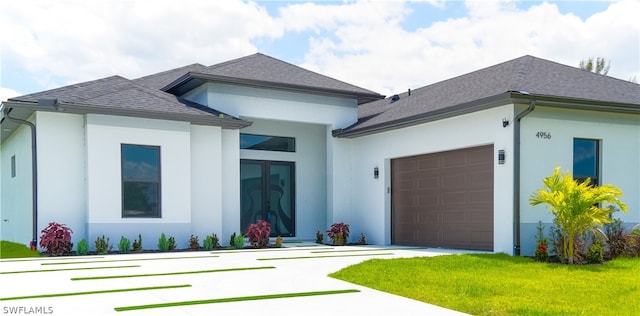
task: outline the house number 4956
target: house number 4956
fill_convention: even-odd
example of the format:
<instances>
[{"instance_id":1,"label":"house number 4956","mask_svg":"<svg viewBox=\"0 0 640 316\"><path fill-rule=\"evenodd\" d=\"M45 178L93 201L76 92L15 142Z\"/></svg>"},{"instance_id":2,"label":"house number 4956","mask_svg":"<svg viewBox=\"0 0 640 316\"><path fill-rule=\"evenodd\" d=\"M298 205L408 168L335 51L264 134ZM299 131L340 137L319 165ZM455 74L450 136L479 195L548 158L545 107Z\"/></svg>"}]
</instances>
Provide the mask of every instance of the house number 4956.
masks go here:
<instances>
[{"instance_id":1,"label":"house number 4956","mask_svg":"<svg viewBox=\"0 0 640 316\"><path fill-rule=\"evenodd\" d=\"M549 132L544 132L540 131L536 133L536 137L538 138L545 139L551 139L551 133Z\"/></svg>"}]
</instances>

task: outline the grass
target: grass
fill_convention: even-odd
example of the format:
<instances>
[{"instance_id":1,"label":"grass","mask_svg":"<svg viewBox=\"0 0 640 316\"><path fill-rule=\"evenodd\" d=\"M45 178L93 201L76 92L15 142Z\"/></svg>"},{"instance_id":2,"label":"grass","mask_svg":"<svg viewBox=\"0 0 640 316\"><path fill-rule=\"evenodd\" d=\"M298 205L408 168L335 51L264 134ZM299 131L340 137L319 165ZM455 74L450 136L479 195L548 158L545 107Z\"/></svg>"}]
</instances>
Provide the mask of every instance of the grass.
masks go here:
<instances>
[{"instance_id":1,"label":"grass","mask_svg":"<svg viewBox=\"0 0 640 316\"><path fill-rule=\"evenodd\" d=\"M320 291L312 292L306 292L286 293L267 295L236 297L215 299L172 302L155 304L131 306L119 307L114 308L117 312L126 311L139 310L157 308L162 308L195 305L220 303L239 302L246 301L261 300L285 298L302 297L339 294L356 293L361 291L353 289L349 289L347 290Z\"/></svg>"},{"instance_id":2,"label":"grass","mask_svg":"<svg viewBox=\"0 0 640 316\"><path fill-rule=\"evenodd\" d=\"M640 258L623 258L608 262L603 265L569 265L537 263L526 257L513 257L502 254L468 254L431 257L403 258L387 260L375 259L351 266L330 275L335 278L372 288L474 315L636 315L640 308Z\"/></svg>"},{"instance_id":3,"label":"grass","mask_svg":"<svg viewBox=\"0 0 640 316\"><path fill-rule=\"evenodd\" d=\"M280 257L260 258L255 259L261 261L280 260L286 260L307 259L328 258L351 257L370 256L374 256L393 255L393 253L373 253L371 254L359 254L337 255L332 255L312 256L308 256L286 257Z\"/></svg>"},{"instance_id":4,"label":"grass","mask_svg":"<svg viewBox=\"0 0 640 316\"><path fill-rule=\"evenodd\" d=\"M191 287L191 284L185 284L181 285L157 286L148 287L132 288L105 290L96 291L74 292L47 294L36 295L26 296L21 296L0 298L0 301L15 300L25 299L44 298L61 297L68 296L87 295L98 294L115 293L137 291L157 290L162 289L173 289L178 288Z\"/></svg>"},{"instance_id":5,"label":"grass","mask_svg":"<svg viewBox=\"0 0 640 316\"><path fill-rule=\"evenodd\" d=\"M160 257L148 258L126 259L100 260L81 261L59 262L45 263L41 263L41 265L55 265L78 264L96 263L113 262L117 262L140 261L148 261L165 260L192 259L215 258L220 257L218 256L205 255L207 256L193 256L171 257Z\"/></svg>"},{"instance_id":6,"label":"grass","mask_svg":"<svg viewBox=\"0 0 640 316\"><path fill-rule=\"evenodd\" d=\"M39 257L39 253L36 251L32 251L31 249L24 245L7 241L2 240L0 243L0 259L13 258L22 258Z\"/></svg>"},{"instance_id":7,"label":"grass","mask_svg":"<svg viewBox=\"0 0 640 316\"><path fill-rule=\"evenodd\" d=\"M105 269L128 268L137 268L141 265L127 265L125 266L108 266L94 267L72 268L49 269L27 270L0 272L0 275L7 274L33 273L48 272L70 271L87 270L98 270Z\"/></svg>"}]
</instances>

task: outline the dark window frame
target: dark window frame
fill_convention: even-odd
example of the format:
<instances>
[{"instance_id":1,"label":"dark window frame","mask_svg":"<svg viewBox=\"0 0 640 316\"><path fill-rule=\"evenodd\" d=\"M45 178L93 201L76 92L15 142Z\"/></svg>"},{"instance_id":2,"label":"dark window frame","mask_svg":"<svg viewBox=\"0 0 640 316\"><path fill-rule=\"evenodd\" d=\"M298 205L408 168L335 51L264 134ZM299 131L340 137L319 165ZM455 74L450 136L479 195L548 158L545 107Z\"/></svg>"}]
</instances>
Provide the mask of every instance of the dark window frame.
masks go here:
<instances>
[{"instance_id":1,"label":"dark window frame","mask_svg":"<svg viewBox=\"0 0 640 316\"><path fill-rule=\"evenodd\" d=\"M127 144L123 143L121 146L121 204L121 218L162 218L162 196L161 157L161 146L132 144ZM155 149L157 156L157 180L139 179L125 179L125 160L124 149L129 146L134 147L140 147L148 149ZM125 198L126 200L125 191L125 184L155 184L157 192L157 211L153 214L132 215L126 213L129 211L133 211L125 209Z\"/></svg>"},{"instance_id":2,"label":"dark window frame","mask_svg":"<svg viewBox=\"0 0 640 316\"><path fill-rule=\"evenodd\" d=\"M244 133L240 133L240 149L251 150L271 151L280 152L289 152L293 153L296 152L296 137L280 136L258 134ZM267 139L261 142L253 143L249 146L243 145L243 141L246 137L265 138ZM267 144L268 140L273 140L280 141L284 143L282 148L276 147L272 144Z\"/></svg>"},{"instance_id":3,"label":"dark window frame","mask_svg":"<svg viewBox=\"0 0 640 316\"><path fill-rule=\"evenodd\" d=\"M575 181L581 182L585 181L585 180L590 177L591 185L596 186L600 185L601 171L601 155L600 151L601 145L601 140L597 139L581 138L573 138L573 176ZM580 174L576 175L576 162L575 158L576 150L576 141L583 141L593 142L594 146L594 157L595 163L594 170L595 174L593 175Z\"/></svg>"}]
</instances>

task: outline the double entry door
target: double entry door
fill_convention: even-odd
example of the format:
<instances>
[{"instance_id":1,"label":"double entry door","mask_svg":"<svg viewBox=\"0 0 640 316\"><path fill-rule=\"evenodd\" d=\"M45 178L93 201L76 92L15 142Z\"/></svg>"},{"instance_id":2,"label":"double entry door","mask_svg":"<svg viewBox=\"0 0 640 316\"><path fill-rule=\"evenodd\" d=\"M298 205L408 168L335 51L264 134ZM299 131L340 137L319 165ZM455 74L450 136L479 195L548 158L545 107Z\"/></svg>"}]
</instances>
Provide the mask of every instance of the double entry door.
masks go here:
<instances>
[{"instance_id":1,"label":"double entry door","mask_svg":"<svg viewBox=\"0 0 640 316\"><path fill-rule=\"evenodd\" d=\"M271 237L295 237L295 162L290 162L242 159L241 164L241 186L240 190L241 198L241 228L244 233L249 225L263 219L272 225Z\"/></svg>"}]
</instances>

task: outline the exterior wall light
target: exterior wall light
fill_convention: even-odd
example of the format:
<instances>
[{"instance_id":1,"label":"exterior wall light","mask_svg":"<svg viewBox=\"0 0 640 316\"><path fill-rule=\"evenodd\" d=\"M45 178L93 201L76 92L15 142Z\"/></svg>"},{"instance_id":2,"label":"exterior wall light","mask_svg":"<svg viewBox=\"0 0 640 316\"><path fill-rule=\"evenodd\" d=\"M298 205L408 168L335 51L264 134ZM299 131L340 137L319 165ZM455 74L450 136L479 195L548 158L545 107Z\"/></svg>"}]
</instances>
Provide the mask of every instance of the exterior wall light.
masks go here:
<instances>
[{"instance_id":1,"label":"exterior wall light","mask_svg":"<svg viewBox=\"0 0 640 316\"><path fill-rule=\"evenodd\" d=\"M379 177L379 169L378 167L374 167L374 179L378 179Z\"/></svg>"},{"instance_id":2,"label":"exterior wall light","mask_svg":"<svg viewBox=\"0 0 640 316\"><path fill-rule=\"evenodd\" d=\"M505 164L505 151L504 149L500 149L498 152L498 163L501 164Z\"/></svg>"}]
</instances>

